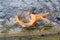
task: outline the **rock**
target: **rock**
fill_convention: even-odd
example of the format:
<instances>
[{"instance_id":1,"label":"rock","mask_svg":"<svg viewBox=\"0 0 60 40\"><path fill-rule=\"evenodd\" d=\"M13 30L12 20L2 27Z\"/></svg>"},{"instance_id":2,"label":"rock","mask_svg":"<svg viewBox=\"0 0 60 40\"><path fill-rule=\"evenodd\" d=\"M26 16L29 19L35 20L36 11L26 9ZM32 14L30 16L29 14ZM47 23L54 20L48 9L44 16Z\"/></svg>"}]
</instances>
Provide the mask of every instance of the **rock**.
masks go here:
<instances>
[{"instance_id":1,"label":"rock","mask_svg":"<svg viewBox=\"0 0 60 40\"><path fill-rule=\"evenodd\" d=\"M18 28L10 29L9 33L21 32L22 30L22 28L16 27Z\"/></svg>"},{"instance_id":2,"label":"rock","mask_svg":"<svg viewBox=\"0 0 60 40\"><path fill-rule=\"evenodd\" d=\"M60 20L60 12L57 12L56 14L55 12L56 18L59 22Z\"/></svg>"},{"instance_id":3,"label":"rock","mask_svg":"<svg viewBox=\"0 0 60 40\"><path fill-rule=\"evenodd\" d=\"M46 7L49 7L50 11L55 11L55 7L54 9L53 4L54 3L48 2L44 4L48 6Z\"/></svg>"},{"instance_id":4,"label":"rock","mask_svg":"<svg viewBox=\"0 0 60 40\"><path fill-rule=\"evenodd\" d=\"M3 6L0 5L0 11L2 11L3 10Z\"/></svg>"},{"instance_id":5,"label":"rock","mask_svg":"<svg viewBox=\"0 0 60 40\"><path fill-rule=\"evenodd\" d=\"M43 21L43 24L46 25L50 25L50 23L46 21Z\"/></svg>"},{"instance_id":6,"label":"rock","mask_svg":"<svg viewBox=\"0 0 60 40\"><path fill-rule=\"evenodd\" d=\"M14 17L11 17L8 22L8 20L7 19L6 24L6 25L11 26L12 26L17 22Z\"/></svg>"},{"instance_id":7,"label":"rock","mask_svg":"<svg viewBox=\"0 0 60 40\"><path fill-rule=\"evenodd\" d=\"M2 24L2 22L6 21L4 20L6 19L0 19L0 24Z\"/></svg>"},{"instance_id":8,"label":"rock","mask_svg":"<svg viewBox=\"0 0 60 40\"><path fill-rule=\"evenodd\" d=\"M46 1L44 0L38 0L44 2Z\"/></svg>"},{"instance_id":9,"label":"rock","mask_svg":"<svg viewBox=\"0 0 60 40\"><path fill-rule=\"evenodd\" d=\"M57 19L58 20L60 21L60 16L58 16Z\"/></svg>"},{"instance_id":10,"label":"rock","mask_svg":"<svg viewBox=\"0 0 60 40\"><path fill-rule=\"evenodd\" d=\"M14 13L16 15L18 13L18 11L22 11L19 9L28 10L31 9L32 7L36 7L37 9L40 9L43 8L43 10L40 10L40 11L45 12L45 11L49 11L50 10L50 11L60 10L59 8L60 8L60 4L59 4L58 0L53 0L53 1L52 0L50 1L50 0L40 0L38 1L38 0L4 0L4 1L3 0L1 5L4 5L0 7L1 9L3 9L3 11L5 11L4 14L6 13L8 15L9 14L13 16L12 13ZM54 4L55 4L55 7L54 7ZM51 1L52 1L52 2ZM55 3L56 2L56 3ZM37 5L37 6L36 5Z\"/></svg>"},{"instance_id":11,"label":"rock","mask_svg":"<svg viewBox=\"0 0 60 40\"><path fill-rule=\"evenodd\" d=\"M6 19L0 19L0 22L2 22Z\"/></svg>"},{"instance_id":12,"label":"rock","mask_svg":"<svg viewBox=\"0 0 60 40\"><path fill-rule=\"evenodd\" d=\"M43 26L39 26L40 30L41 29L45 26L41 25Z\"/></svg>"},{"instance_id":13,"label":"rock","mask_svg":"<svg viewBox=\"0 0 60 40\"><path fill-rule=\"evenodd\" d=\"M4 12L0 12L0 17L5 17L6 14Z\"/></svg>"},{"instance_id":14,"label":"rock","mask_svg":"<svg viewBox=\"0 0 60 40\"><path fill-rule=\"evenodd\" d=\"M1 33L3 29L3 25L0 25L0 33Z\"/></svg>"},{"instance_id":15,"label":"rock","mask_svg":"<svg viewBox=\"0 0 60 40\"><path fill-rule=\"evenodd\" d=\"M4 27L2 26L4 25L0 25L0 28Z\"/></svg>"},{"instance_id":16,"label":"rock","mask_svg":"<svg viewBox=\"0 0 60 40\"><path fill-rule=\"evenodd\" d=\"M54 25L56 26L52 27L52 30L60 30L60 26L58 25Z\"/></svg>"},{"instance_id":17,"label":"rock","mask_svg":"<svg viewBox=\"0 0 60 40\"><path fill-rule=\"evenodd\" d=\"M60 24L60 21L57 21L58 24Z\"/></svg>"},{"instance_id":18,"label":"rock","mask_svg":"<svg viewBox=\"0 0 60 40\"><path fill-rule=\"evenodd\" d=\"M13 0L12 3L11 1L9 6L14 7L18 7L20 9L24 9L24 7L27 7L27 3L26 5L24 1L23 3L22 0Z\"/></svg>"},{"instance_id":19,"label":"rock","mask_svg":"<svg viewBox=\"0 0 60 40\"><path fill-rule=\"evenodd\" d=\"M31 4L37 1L35 0L24 0L24 2L28 4Z\"/></svg>"}]
</instances>

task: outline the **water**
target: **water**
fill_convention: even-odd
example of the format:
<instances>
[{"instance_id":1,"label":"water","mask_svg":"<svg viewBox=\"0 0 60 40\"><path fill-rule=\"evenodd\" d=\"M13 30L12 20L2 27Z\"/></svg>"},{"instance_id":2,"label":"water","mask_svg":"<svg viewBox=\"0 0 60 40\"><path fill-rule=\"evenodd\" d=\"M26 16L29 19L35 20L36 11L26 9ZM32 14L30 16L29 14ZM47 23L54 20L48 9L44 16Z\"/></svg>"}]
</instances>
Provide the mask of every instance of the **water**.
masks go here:
<instances>
[{"instance_id":1,"label":"water","mask_svg":"<svg viewBox=\"0 0 60 40\"><path fill-rule=\"evenodd\" d=\"M5 30L6 27L12 29L13 31L12 32L20 32L21 33L22 30L24 30L24 32L22 32L22 35L26 35L26 33L29 35L31 33L32 36L33 34L38 33L36 35L40 34L41 33L41 34L46 32L43 32L41 33L40 25L39 25L39 28L37 28L37 31L35 27L34 30L32 30L33 28L31 30L28 31L22 28L21 28L21 26L17 23L15 18L16 15L21 16L21 15L25 16L28 12L26 12L30 10L35 8L35 10L32 12L45 13L45 12L51 11L51 12L57 12L54 14L46 17L52 21L55 22L60 25L60 20L56 19L57 15L59 17L60 16L60 12L57 11L60 11L60 1L59 0L51 0L49 1L49 0L0 0L0 26L2 27L0 29L4 31L4 30L7 31L7 29ZM54 28L51 28L53 31L52 31L53 33L56 32L60 31L60 30L57 30L60 26L58 27L56 26L57 29L55 29L55 27ZM36 40L41 39L41 40L46 39L46 40L50 39L50 37L48 38L47 37L46 38L45 37L43 39L38 37L38 38L36 37ZM56 36L56 39L59 40L58 36ZM35 40L35 37L34 38L31 38L31 40ZM19 39L24 40L22 38L17 38L19 40ZM41 24L41 27L43 23L41 22L40 24ZM25 38L26 40L28 40L28 38ZM3 36L5 35L2 32ZM54 40L55 37L53 38L52 39ZM42 29L44 30L43 26ZM47 32L46 33L49 33L49 31ZM11 34L11 31L9 30ZM18 28L16 29L16 28ZM21 29L19 30L19 29ZM16 34L18 36L18 35ZM18 30L18 31L17 30ZM32 30L32 31L31 30ZM53 32L54 31L54 32ZM19 34L19 33L18 33ZM24 34L25 33L25 34ZM21 35L21 34L20 34ZM6 35L5 36L6 36ZM7 35L8 36L8 35ZM13 39L13 38L12 38Z\"/></svg>"}]
</instances>

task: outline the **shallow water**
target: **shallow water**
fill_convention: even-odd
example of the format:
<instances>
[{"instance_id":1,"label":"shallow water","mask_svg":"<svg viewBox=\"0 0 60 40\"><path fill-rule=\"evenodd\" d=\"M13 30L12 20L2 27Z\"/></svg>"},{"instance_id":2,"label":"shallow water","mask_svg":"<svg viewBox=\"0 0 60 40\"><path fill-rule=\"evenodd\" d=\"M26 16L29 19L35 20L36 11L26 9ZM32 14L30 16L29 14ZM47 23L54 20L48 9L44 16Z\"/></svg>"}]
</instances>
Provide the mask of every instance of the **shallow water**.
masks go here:
<instances>
[{"instance_id":1,"label":"shallow water","mask_svg":"<svg viewBox=\"0 0 60 40\"><path fill-rule=\"evenodd\" d=\"M48 34L49 35L49 34L54 34L60 32L60 19L57 20L56 17L59 17L60 18L60 12L57 12L57 11L60 11L60 1L59 0L51 0L49 1L49 0L0 0L0 37L6 37L7 36L7 37L11 37L11 39L15 39L15 40L24 40L25 38L27 40L30 39L30 40L40 40L41 39L41 40L60 40L59 38L60 38L60 36L54 36L54 37L51 36L51 37L31 37L31 38L28 38L26 37L27 35L41 35L41 34ZM26 30L26 29L21 28L21 26L16 21L15 17L16 15L21 16L22 15L23 16L25 16L28 13L29 10L32 10L34 13L38 12L38 13L45 13L45 12L51 11L51 12L56 12L56 13L53 14L51 15L48 15L46 18L50 19L51 21L56 22L58 25L56 25L54 27L51 27L51 28L50 27L45 28L42 26L43 23L44 25L48 25L48 23L45 22L42 23L41 21L37 23L38 25L35 26L34 28ZM19 36L18 38L17 37L15 38L10 36ZM20 36L26 36L24 38ZM2 39L3 40L4 38ZM46 29L48 29L46 30ZM17 32L15 33L15 32ZM9 39L10 40L10 38ZM27 10L28 10L28 11ZM23 19L24 20L24 19ZM7 39L8 40L8 39Z\"/></svg>"}]
</instances>

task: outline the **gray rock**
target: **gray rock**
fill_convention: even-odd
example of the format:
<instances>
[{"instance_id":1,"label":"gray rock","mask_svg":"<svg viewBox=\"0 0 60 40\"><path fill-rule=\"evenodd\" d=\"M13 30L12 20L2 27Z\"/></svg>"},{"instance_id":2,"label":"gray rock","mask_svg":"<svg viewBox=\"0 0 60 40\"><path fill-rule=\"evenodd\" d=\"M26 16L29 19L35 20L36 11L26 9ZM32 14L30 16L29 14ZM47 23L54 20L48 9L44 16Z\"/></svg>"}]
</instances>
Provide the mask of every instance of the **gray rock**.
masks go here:
<instances>
[{"instance_id":1,"label":"gray rock","mask_svg":"<svg viewBox=\"0 0 60 40\"><path fill-rule=\"evenodd\" d=\"M14 33L23 31L22 30L22 28L16 27L18 28L10 29L9 33Z\"/></svg>"},{"instance_id":2,"label":"gray rock","mask_svg":"<svg viewBox=\"0 0 60 40\"><path fill-rule=\"evenodd\" d=\"M60 21L57 21L58 24L60 24Z\"/></svg>"},{"instance_id":3,"label":"gray rock","mask_svg":"<svg viewBox=\"0 0 60 40\"><path fill-rule=\"evenodd\" d=\"M2 1L2 4L0 5L4 5L1 7L5 9L3 9L4 13L6 13L8 16L8 14L13 16L12 13L16 14L15 15L19 12L17 11L22 11L18 9L22 9L26 10L27 8L27 10L33 8L31 7L35 7L38 9L43 8L42 12L43 10L43 12L48 11L48 7L50 10L51 11L60 10L60 5L58 1L59 0L50 0L53 2L51 2L48 0L38 0L40 1L36 0L6 0ZM55 4L55 7L54 6L53 4ZM46 3L46 1L47 1L47 2ZM57 3L55 3L55 2L56 2ZM36 5L37 5L38 6L36 6Z\"/></svg>"},{"instance_id":4,"label":"gray rock","mask_svg":"<svg viewBox=\"0 0 60 40\"><path fill-rule=\"evenodd\" d=\"M0 22L2 22L6 19L0 19Z\"/></svg>"},{"instance_id":5,"label":"gray rock","mask_svg":"<svg viewBox=\"0 0 60 40\"><path fill-rule=\"evenodd\" d=\"M49 7L50 11L54 11L55 10L51 2L48 2L44 4L47 5Z\"/></svg>"},{"instance_id":6,"label":"gray rock","mask_svg":"<svg viewBox=\"0 0 60 40\"><path fill-rule=\"evenodd\" d=\"M23 0L26 2L24 3L31 4L35 2L37 1L35 0Z\"/></svg>"},{"instance_id":7,"label":"gray rock","mask_svg":"<svg viewBox=\"0 0 60 40\"><path fill-rule=\"evenodd\" d=\"M14 17L11 17L8 22L8 20L7 19L6 24L6 25L11 26L12 26L17 22Z\"/></svg>"},{"instance_id":8,"label":"gray rock","mask_svg":"<svg viewBox=\"0 0 60 40\"><path fill-rule=\"evenodd\" d=\"M4 27L2 26L4 25L0 25L0 28Z\"/></svg>"},{"instance_id":9,"label":"gray rock","mask_svg":"<svg viewBox=\"0 0 60 40\"><path fill-rule=\"evenodd\" d=\"M5 17L6 14L4 12L0 12L0 17Z\"/></svg>"},{"instance_id":10,"label":"gray rock","mask_svg":"<svg viewBox=\"0 0 60 40\"><path fill-rule=\"evenodd\" d=\"M1 33L3 29L3 25L0 25L0 33Z\"/></svg>"},{"instance_id":11,"label":"gray rock","mask_svg":"<svg viewBox=\"0 0 60 40\"><path fill-rule=\"evenodd\" d=\"M3 6L1 4L0 6L0 11L2 11L3 10Z\"/></svg>"},{"instance_id":12,"label":"gray rock","mask_svg":"<svg viewBox=\"0 0 60 40\"><path fill-rule=\"evenodd\" d=\"M46 1L44 0L38 0L44 2Z\"/></svg>"},{"instance_id":13,"label":"gray rock","mask_svg":"<svg viewBox=\"0 0 60 40\"><path fill-rule=\"evenodd\" d=\"M44 25L50 25L50 22L43 21Z\"/></svg>"},{"instance_id":14,"label":"gray rock","mask_svg":"<svg viewBox=\"0 0 60 40\"><path fill-rule=\"evenodd\" d=\"M0 24L2 24L2 22L6 21L4 20L6 19L0 19Z\"/></svg>"},{"instance_id":15,"label":"gray rock","mask_svg":"<svg viewBox=\"0 0 60 40\"><path fill-rule=\"evenodd\" d=\"M58 25L54 25L56 26L52 27L52 30L60 30L60 26Z\"/></svg>"}]
</instances>

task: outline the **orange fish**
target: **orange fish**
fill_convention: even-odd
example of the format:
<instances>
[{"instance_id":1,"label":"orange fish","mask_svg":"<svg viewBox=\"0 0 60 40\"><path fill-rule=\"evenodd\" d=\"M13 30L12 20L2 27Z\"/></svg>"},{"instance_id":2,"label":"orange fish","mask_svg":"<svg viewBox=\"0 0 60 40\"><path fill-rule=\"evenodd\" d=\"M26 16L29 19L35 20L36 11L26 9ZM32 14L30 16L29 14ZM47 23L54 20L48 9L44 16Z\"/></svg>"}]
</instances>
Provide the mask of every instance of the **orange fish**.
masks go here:
<instances>
[{"instance_id":1,"label":"orange fish","mask_svg":"<svg viewBox=\"0 0 60 40\"><path fill-rule=\"evenodd\" d=\"M31 21L26 23L25 23L21 20L19 20L18 16L15 17L18 23L23 27L27 27L28 28L34 25L35 25L37 20L36 21L36 16L34 14L30 14L31 17Z\"/></svg>"},{"instance_id":2,"label":"orange fish","mask_svg":"<svg viewBox=\"0 0 60 40\"><path fill-rule=\"evenodd\" d=\"M37 22L38 20L50 22L48 23L52 22L48 19L44 17L50 14L53 14L48 12L47 13L41 14L32 14L30 10L31 15L30 13L31 20L30 21L30 22L25 23L21 20L19 20L18 16L15 16L16 19L19 24L23 27L29 28L30 27L34 26ZM55 24L55 22L52 23Z\"/></svg>"}]
</instances>

